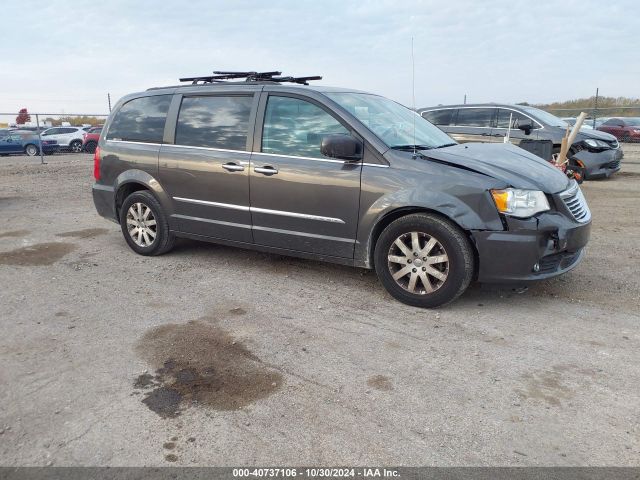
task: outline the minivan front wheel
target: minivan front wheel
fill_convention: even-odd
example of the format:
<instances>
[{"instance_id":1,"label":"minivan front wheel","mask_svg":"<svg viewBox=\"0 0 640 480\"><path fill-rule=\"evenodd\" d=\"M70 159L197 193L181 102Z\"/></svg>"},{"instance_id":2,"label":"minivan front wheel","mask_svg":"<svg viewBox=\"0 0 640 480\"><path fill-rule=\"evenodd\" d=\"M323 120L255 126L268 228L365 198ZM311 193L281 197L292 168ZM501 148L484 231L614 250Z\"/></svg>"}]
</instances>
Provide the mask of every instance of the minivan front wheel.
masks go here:
<instances>
[{"instance_id":1,"label":"minivan front wheel","mask_svg":"<svg viewBox=\"0 0 640 480\"><path fill-rule=\"evenodd\" d=\"M161 206L155 197L149 191L137 191L128 196L123 203L120 212L120 223L124 237L128 244L136 253L148 256L159 255L168 251L173 247L175 236L169 231L169 226Z\"/></svg>"},{"instance_id":2,"label":"minivan front wheel","mask_svg":"<svg viewBox=\"0 0 640 480\"><path fill-rule=\"evenodd\" d=\"M454 300L466 290L472 278L474 269L474 258L472 248L465 234L455 225L439 216L428 214L411 214L394 221L385 228L377 241L374 256L375 269L381 282L393 297L409 305L426 308L431 308L443 305Z\"/></svg>"}]
</instances>

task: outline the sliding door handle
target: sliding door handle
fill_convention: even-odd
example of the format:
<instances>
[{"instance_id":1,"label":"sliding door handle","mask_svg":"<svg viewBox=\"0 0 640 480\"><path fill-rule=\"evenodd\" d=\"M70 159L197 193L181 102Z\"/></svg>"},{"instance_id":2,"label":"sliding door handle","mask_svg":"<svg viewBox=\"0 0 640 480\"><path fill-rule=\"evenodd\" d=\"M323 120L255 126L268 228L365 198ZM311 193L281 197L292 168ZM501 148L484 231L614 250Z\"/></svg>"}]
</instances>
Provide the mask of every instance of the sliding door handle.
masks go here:
<instances>
[{"instance_id":1,"label":"sliding door handle","mask_svg":"<svg viewBox=\"0 0 640 480\"><path fill-rule=\"evenodd\" d=\"M244 166L233 163L229 163L223 164L222 167L223 168L228 171L232 172L237 171L244 171Z\"/></svg>"},{"instance_id":2,"label":"sliding door handle","mask_svg":"<svg viewBox=\"0 0 640 480\"><path fill-rule=\"evenodd\" d=\"M254 168L254 172L259 173L266 175L274 175L278 173L278 169L274 167L269 165L266 165L262 167L256 167Z\"/></svg>"}]
</instances>

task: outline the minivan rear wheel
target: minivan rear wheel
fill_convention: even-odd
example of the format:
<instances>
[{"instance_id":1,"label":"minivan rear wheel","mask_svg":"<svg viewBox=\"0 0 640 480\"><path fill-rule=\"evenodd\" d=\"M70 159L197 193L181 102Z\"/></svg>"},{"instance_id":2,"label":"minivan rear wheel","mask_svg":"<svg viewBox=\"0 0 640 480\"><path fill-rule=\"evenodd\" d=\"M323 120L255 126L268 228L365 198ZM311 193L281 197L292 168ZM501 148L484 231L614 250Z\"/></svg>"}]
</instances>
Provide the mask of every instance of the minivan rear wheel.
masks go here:
<instances>
[{"instance_id":1,"label":"minivan rear wheel","mask_svg":"<svg viewBox=\"0 0 640 480\"><path fill-rule=\"evenodd\" d=\"M124 237L128 244L136 253L147 256L159 255L167 252L172 249L175 241L174 235L170 232L168 222L160 204L154 196L149 191L137 191L128 196L124 201L120 210L120 224Z\"/></svg>"},{"instance_id":2,"label":"minivan rear wheel","mask_svg":"<svg viewBox=\"0 0 640 480\"><path fill-rule=\"evenodd\" d=\"M465 234L454 224L438 216L430 214L411 214L395 220L384 229L376 244L374 255L375 268L380 281L392 296L402 302L416 307L433 308L449 303L458 297L466 290L472 279L474 268L474 257L472 248Z\"/></svg>"}]
</instances>

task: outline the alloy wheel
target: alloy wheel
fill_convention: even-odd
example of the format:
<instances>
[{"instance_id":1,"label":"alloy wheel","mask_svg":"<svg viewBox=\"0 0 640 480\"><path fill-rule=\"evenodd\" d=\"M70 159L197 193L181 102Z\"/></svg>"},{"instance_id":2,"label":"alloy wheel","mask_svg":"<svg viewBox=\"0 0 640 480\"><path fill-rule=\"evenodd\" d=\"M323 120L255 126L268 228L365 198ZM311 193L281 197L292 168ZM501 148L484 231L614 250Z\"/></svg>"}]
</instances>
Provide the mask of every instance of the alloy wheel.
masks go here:
<instances>
[{"instance_id":1,"label":"alloy wheel","mask_svg":"<svg viewBox=\"0 0 640 480\"><path fill-rule=\"evenodd\" d=\"M424 295L432 293L439 289L446 281L449 271L449 257L441 242L434 237L425 233L413 231L402 234L392 243L387 256L389 272L397 284L411 294Z\"/></svg>"},{"instance_id":2,"label":"alloy wheel","mask_svg":"<svg viewBox=\"0 0 640 480\"><path fill-rule=\"evenodd\" d=\"M34 145L28 145L26 148L26 154L29 156L34 156L38 154L38 150L36 146Z\"/></svg>"},{"instance_id":3,"label":"alloy wheel","mask_svg":"<svg viewBox=\"0 0 640 480\"><path fill-rule=\"evenodd\" d=\"M157 235L157 223L152 211L148 206L139 202L131 205L127 212L126 220L128 233L134 242L141 247L149 247L154 243Z\"/></svg>"},{"instance_id":4,"label":"alloy wheel","mask_svg":"<svg viewBox=\"0 0 640 480\"><path fill-rule=\"evenodd\" d=\"M71 147L72 152L76 153L80 153L82 150L82 145L81 143L76 141L77 142L72 142Z\"/></svg>"}]
</instances>

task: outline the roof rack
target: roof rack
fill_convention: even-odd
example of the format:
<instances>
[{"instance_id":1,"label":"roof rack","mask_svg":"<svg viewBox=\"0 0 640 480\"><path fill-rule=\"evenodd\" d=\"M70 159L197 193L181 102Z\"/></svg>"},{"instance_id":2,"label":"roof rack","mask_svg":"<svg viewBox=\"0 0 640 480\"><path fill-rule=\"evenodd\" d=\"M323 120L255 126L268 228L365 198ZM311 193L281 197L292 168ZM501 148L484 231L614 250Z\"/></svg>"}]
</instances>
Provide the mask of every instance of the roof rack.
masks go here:
<instances>
[{"instance_id":1,"label":"roof rack","mask_svg":"<svg viewBox=\"0 0 640 480\"><path fill-rule=\"evenodd\" d=\"M179 82L192 82L193 85L201 84L222 83L226 80L237 79L245 79L244 82L275 82L279 83L283 82L294 83L305 85L309 85L308 81L315 80L321 80L322 76L291 77L293 76L281 76L282 72L278 71L262 72L254 72L256 71L244 72L214 71L213 75L205 76L180 78Z\"/></svg>"}]
</instances>

